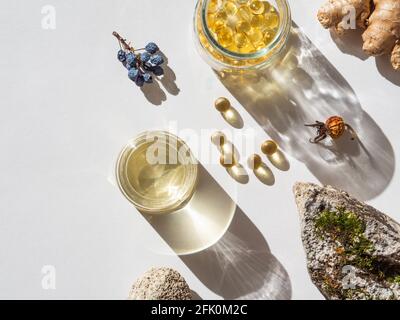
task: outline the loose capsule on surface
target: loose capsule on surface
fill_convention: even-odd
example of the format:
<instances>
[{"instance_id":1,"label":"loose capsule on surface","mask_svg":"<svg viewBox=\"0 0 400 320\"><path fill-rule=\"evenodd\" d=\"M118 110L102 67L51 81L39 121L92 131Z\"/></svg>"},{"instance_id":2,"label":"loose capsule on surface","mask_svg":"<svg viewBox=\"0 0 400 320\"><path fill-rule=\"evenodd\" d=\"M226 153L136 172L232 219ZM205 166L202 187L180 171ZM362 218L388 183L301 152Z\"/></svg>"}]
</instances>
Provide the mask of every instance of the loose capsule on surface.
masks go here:
<instances>
[{"instance_id":1,"label":"loose capsule on surface","mask_svg":"<svg viewBox=\"0 0 400 320\"><path fill-rule=\"evenodd\" d=\"M222 153L220 156L220 163L223 167L228 168L233 167L236 163L233 153Z\"/></svg>"},{"instance_id":2,"label":"loose capsule on surface","mask_svg":"<svg viewBox=\"0 0 400 320\"><path fill-rule=\"evenodd\" d=\"M218 132L213 133L211 137L211 139L212 143L213 143L219 147L221 147L225 144L226 140L226 137L224 133L220 131L216 131Z\"/></svg>"},{"instance_id":3,"label":"loose capsule on surface","mask_svg":"<svg viewBox=\"0 0 400 320\"><path fill-rule=\"evenodd\" d=\"M231 106L230 102L227 98L223 97L219 97L215 102L215 108L220 112L224 112L228 110Z\"/></svg>"},{"instance_id":4,"label":"loose capsule on surface","mask_svg":"<svg viewBox=\"0 0 400 320\"><path fill-rule=\"evenodd\" d=\"M262 161L261 157L257 154L254 154L250 156L248 160L248 165L252 170L256 170L261 166L262 162Z\"/></svg>"},{"instance_id":5,"label":"loose capsule on surface","mask_svg":"<svg viewBox=\"0 0 400 320\"><path fill-rule=\"evenodd\" d=\"M273 141L271 140L267 140L262 144L261 149L262 152L267 155L271 155L277 152L278 148L277 144Z\"/></svg>"}]
</instances>

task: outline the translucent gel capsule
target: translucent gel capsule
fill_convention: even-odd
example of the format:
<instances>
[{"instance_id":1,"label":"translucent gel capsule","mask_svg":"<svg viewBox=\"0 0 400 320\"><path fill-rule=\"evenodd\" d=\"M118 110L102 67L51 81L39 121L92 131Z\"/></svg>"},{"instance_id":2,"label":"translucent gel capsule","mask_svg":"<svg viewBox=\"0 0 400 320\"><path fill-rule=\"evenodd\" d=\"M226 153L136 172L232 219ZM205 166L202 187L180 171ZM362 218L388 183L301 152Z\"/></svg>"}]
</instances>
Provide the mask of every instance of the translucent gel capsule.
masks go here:
<instances>
[{"instance_id":1,"label":"translucent gel capsule","mask_svg":"<svg viewBox=\"0 0 400 320\"><path fill-rule=\"evenodd\" d=\"M207 24L209 28L213 28L213 26L215 22L215 15L209 12L207 14Z\"/></svg>"},{"instance_id":2,"label":"translucent gel capsule","mask_svg":"<svg viewBox=\"0 0 400 320\"><path fill-rule=\"evenodd\" d=\"M211 0L209 3L209 4L207 9L209 13L215 13L219 10L220 4L220 0Z\"/></svg>"},{"instance_id":3,"label":"translucent gel capsule","mask_svg":"<svg viewBox=\"0 0 400 320\"><path fill-rule=\"evenodd\" d=\"M275 11L274 7L272 6L271 5L268 1L263 1L264 5L264 12L267 12L272 9Z\"/></svg>"},{"instance_id":4,"label":"translucent gel capsule","mask_svg":"<svg viewBox=\"0 0 400 320\"><path fill-rule=\"evenodd\" d=\"M256 48L263 40L263 36L262 32L259 29L253 28L251 30L247 35L249 39Z\"/></svg>"},{"instance_id":5,"label":"translucent gel capsule","mask_svg":"<svg viewBox=\"0 0 400 320\"><path fill-rule=\"evenodd\" d=\"M233 52L244 53L252 53L261 49L272 42L276 35L278 26L280 22L278 13L269 1L261 0L210 0L207 15L207 24L212 34L219 44L225 48ZM222 61L227 57L221 57Z\"/></svg>"},{"instance_id":6,"label":"translucent gel capsule","mask_svg":"<svg viewBox=\"0 0 400 320\"><path fill-rule=\"evenodd\" d=\"M229 17L235 15L238 10L237 6L233 2L229 1L225 1L224 6L223 4L223 9Z\"/></svg>"},{"instance_id":7,"label":"translucent gel capsule","mask_svg":"<svg viewBox=\"0 0 400 320\"><path fill-rule=\"evenodd\" d=\"M264 44L267 45L273 40L275 34L276 33L272 31L274 30L268 29L267 29L264 34L263 39Z\"/></svg>"},{"instance_id":8,"label":"translucent gel capsule","mask_svg":"<svg viewBox=\"0 0 400 320\"><path fill-rule=\"evenodd\" d=\"M264 15L255 15L251 18L251 22L250 23L253 28L260 28L266 25L266 20Z\"/></svg>"},{"instance_id":9,"label":"translucent gel capsule","mask_svg":"<svg viewBox=\"0 0 400 320\"><path fill-rule=\"evenodd\" d=\"M218 32L219 29L225 26L225 21L221 20L215 20L214 25L213 23L212 29L216 32Z\"/></svg>"},{"instance_id":10,"label":"translucent gel capsule","mask_svg":"<svg viewBox=\"0 0 400 320\"><path fill-rule=\"evenodd\" d=\"M250 21L252 16L252 14L248 6L240 6L238 10L238 14L243 20Z\"/></svg>"},{"instance_id":11,"label":"translucent gel capsule","mask_svg":"<svg viewBox=\"0 0 400 320\"><path fill-rule=\"evenodd\" d=\"M222 10L219 10L215 15L215 19L217 20L221 20L223 21L227 20L228 17L226 12Z\"/></svg>"},{"instance_id":12,"label":"translucent gel capsule","mask_svg":"<svg viewBox=\"0 0 400 320\"><path fill-rule=\"evenodd\" d=\"M220 28L217 33L218 37L218 42L224 47L228 47L232 44L233 40L233 32L231 28L225 26L225 27Z\"/></svg>"},{"instance_id":13,"label":"translucent gel capsule","mask_svg":"<svg viewBox=\"0 0 400 320\"><path fill-rule=\"evenodd\" d=\"M240 33L246 33L250 31L251 27L250 23L244 20L240 20L236 25L236 31Z\"/></svg>"},{"instance_id":14,"label":"translucent gel capsule","mask_svg":"<svg viewBox=\"0 0 400 320\"><path fill-rule=\"evenodd\" d=\"M277 13L271 12L267 12L269 13L265 14L266 25L270 28L276 28L279 24L279 17Z\"/></svg>"},{"instance_id":15,"label":"translucent gel capsule","mask_svg":"<svg viewBox=\"0 0 400 320\"><path fill-rule=\"evenodd\" d=\"M245 33L241 32L239 32L235 34L234 39L234 43L236 46L236 47L240 49L245 47L245 46L249 44L248 39Z\"/></svg>"},{"instance_id":16,"label":"translucent gel capsule","mask_svg":"<svg viewBox=\"0 0 400 320\"><path fill-rule=\"evenodd\" d=\"M250 3L249 7L252 13L255 14L260 14L264 13L265 9L264 2L257 0L252 0Z\"/></svg>"}]
</instances>

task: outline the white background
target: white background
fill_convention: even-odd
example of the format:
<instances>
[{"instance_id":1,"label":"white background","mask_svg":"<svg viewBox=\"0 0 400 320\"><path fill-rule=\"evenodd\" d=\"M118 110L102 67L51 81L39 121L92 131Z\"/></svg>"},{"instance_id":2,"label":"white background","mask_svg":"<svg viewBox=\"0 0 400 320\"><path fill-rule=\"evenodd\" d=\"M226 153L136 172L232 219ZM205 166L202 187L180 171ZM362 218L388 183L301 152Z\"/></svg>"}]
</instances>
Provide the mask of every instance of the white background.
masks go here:
<instances>
[{"instance_id":1,"label":"white background","mask_svg":"<svg viewBox=\"0 0 400 320\"><path fill-rule=\"evenodd\" d=\"M341 75L345 81L344 87L353 95L352 105L338 106L347 110L347 120L351 121L353 109L355 126L365 133L367 153L375 160L353 172L345 164L327 167L333 180L307 162L292 150L295 145L282 138L284 151L290 163L290 171L281 171L271 166L277 182L272 186L262 185L251 172L249 184L236 184L219 165L203 163L208 171L237 202L247 220L242 227L251 226L269 247L271 264L261 266L261 281L253 275L260 270L252 270L245 256L237 259L234 253L229 261L221 262L228 274L215 272L224 279L223 289L207 278L214 270L176 256L119 191L114 182L113 171L118 152L130 138L147 129L166 128L174 120L179 129L229 129L228 125L213 108L213 102L219 95L228 97L242 116L245 129L254 128L257 145L269 136L246 109L246 101L239 102L195 51L192 35L192 22L195 0L37 1L7 0L0 4L0 60L1 106L0 129L0 298L100 298L125 299L133 281L151 266L171 266L180 271L193 289L203 298L239 298L255 292L266 298L321 299L321 295L311 282L306 269L305 257L301 243L299 221L291 189L294 181L334 182L352 185L360 195L365 188L365 200L400 221L397 201L400 187L399 173L395 169L395 156L400 151L399 106L399 76L390 71L385 59L363 58L359 51L356 37L339 46L332 39L329 32L322 29L316 19L316 11L323 1L290 0L294 21L311 41L303 50L304 68L318 69L325 79L320 81L309 69L313 81L301 100L297 94L298 108L318 108L318 101L324 106L326 95L333 93ZM117 41L110 35L115 29L139 46L155 40L167 56L177 80L160 87L165 95L161 105L153 105L127 77L126 72L116 59ZM56 267L56 290L43 290L41 269L45 264ZM56 30L43 30L41 9L44 5L53 5L56 10ZM280 288L280 282L269 283L268 272L273 272L277 265L285 287ZM162 248L170 254L155 253L154 247ZM299 145L309 137L298 135ZM313 52L319 52L319 59L314 59ZM357 185L351 184L353 174ZM319 67L321 56L325 62ZM308 152L316 153L311 146Z\"/></svg>"}]
</instances>

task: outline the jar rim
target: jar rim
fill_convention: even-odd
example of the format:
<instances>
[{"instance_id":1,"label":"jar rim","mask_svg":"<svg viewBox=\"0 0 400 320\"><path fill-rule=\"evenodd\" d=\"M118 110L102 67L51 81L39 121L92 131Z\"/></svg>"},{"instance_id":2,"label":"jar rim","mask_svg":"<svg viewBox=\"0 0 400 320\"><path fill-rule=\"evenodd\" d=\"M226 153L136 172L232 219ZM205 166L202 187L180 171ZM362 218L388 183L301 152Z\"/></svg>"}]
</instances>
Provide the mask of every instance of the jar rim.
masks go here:
<instances>
[{"instance_id":1,"label":"jar rim","mask_svg":"<svg viewBox=\"0 0 400 320\"><path fill-rule=\"evenodd\" d=\"M260 58L270 53L278 45L283 41L286 42L289 33L291 22L291 12L289 4L287 0L275 0L279 7L279 11L281 22L279 26L278 31L273 40L268 45L257 51L252 53L240 53L228 50L220 45L212 35L207 23L207 11L208 5L211 0L205 0L203 1L199 0L198 5L202 2L200 10L201 27L207 40L217 52L223 55L239 61ZM283 47L272 54L270 58L259 64L263 65L272 59L271 58L281 51ZM225 65L232 68L231 64L221 63ZM240 67L233 67L235 68L242 68ZM219 64L222 61L218 61Z\"/></svg>"}]
</instances>

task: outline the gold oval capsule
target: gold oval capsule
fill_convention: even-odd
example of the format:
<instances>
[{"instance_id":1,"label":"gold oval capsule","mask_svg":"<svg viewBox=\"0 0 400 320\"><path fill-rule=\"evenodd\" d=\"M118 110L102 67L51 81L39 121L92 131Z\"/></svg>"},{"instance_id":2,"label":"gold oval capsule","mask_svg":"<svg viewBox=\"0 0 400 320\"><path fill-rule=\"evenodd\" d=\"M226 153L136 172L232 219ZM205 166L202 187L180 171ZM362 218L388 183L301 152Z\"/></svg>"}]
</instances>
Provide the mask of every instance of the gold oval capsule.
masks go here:
<instances>
[{"instance_id":1,"label":"gold oval capsule","mask_svg":"<svg viewBox=\"0 0 400 320\"><path fill-rule=\"evenodd\" d=\"M262 144L261 149L262 152L267 155L271 155L275 153L276 152L278 148L277 144L273 141L271 140L267 140Z\"/></svg>"},{"instance_id":2,"label":"gold oval capsule","mask_svg":"<svg viewBox=\"0 0 400 320\"><path fill-rule=\"evenodd\" d=\"M231 105L228 99L224 97L219 97L215 102L215 107L219 112L223 112L227 111L230 107Z\"/></svg>"},{"instance_id":3,"label":"gold oval capsule","mask_svg":"<svg viewBox=\"0 0 400 320\"><path fill-rule=\"evenodd\" d=\"M226 138L225 134L223 132L219 131L213 133L211 137L211 141L216 145L220 147L221 147L225 144Z\"/></svg>"},{"instance_id":4,"label":"gold oval capsule","mask_svg":"<svg viewBox=\"0 0 400 320\"><path fill-rule=\"evenodd\" d=\"M222 153L220 156L220 163L223 167L228 168L232 167L234 166L236 162L233 153Z\"/></svg>"},{"instance_id":5,"label":"gold oval capsule","mask_svg":"<svg viewBox=\"0 0 400 320\"><path fill-rule=\"evenodd\" d=\"M256 170L257 169L261 166L262 162L262 161L261 157L257 154L254 154L250 156L248 160L248 165L252 170Z\"/></svg>"}]
</instances>

